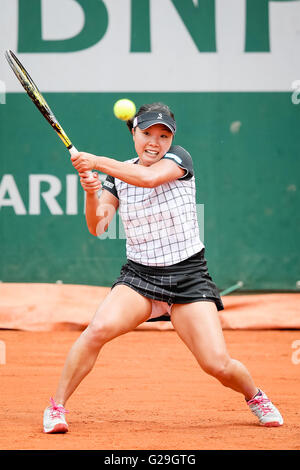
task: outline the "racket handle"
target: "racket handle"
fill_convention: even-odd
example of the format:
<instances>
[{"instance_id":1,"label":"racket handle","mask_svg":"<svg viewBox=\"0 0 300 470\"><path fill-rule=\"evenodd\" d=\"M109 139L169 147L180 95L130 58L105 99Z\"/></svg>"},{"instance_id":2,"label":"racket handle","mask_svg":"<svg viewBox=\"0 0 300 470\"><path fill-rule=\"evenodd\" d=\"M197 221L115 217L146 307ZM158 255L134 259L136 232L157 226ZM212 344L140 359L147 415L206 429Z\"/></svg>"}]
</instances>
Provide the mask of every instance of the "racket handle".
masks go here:
<instances>
[{"instance_id":1,"label":"racket handle","mask_svg":"<svg viewBox=\"0 0 300 470\"><path fill-rule=\"evenodd\" d=\"M93 180L93 176L91 171L87 171L86 173L85 171L85 177L88 181L91 180L91 181ZM69 148L69 151L72 156L73 155L78 153L78 150L72 145L73 146Z\"/></svg>"}]
</instances>

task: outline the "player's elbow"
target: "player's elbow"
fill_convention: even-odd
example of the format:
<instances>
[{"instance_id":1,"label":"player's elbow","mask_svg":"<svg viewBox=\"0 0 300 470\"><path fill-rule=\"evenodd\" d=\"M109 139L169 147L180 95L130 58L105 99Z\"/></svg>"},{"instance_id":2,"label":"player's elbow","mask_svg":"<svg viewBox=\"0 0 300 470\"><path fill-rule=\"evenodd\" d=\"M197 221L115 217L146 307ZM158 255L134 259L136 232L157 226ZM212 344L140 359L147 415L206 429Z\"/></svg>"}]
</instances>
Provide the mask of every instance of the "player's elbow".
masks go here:
<instances>
[{"instance_id":1,"label":"player's elbow","mask_svg":"<svg viewBox=\"0 0 300 470\"><path fill-rule=\"evenodd\" d=\"M116 211L115 207L110 204L99 204L96 213L96 218L93 213L93 217L87 219L87 226L90 233L94 236L99 237L107 231Z\"/></svg>"},{"instance_id":2,"label":"player's elbow","mask_svg":"<svg viewBox=\"0 0 300 470\"><path fill-rule=\"evenodd\" d=\"M105 218L99 220L95 228L93 228L92 233L94 236L99 237L105 233L108 229L110 222L110 220L108 220Z\"/></svg>"},{"instance_id":3,"label":"player's elbow","mask_svg":"<svg viewBox=\"0 0 300 470\"><path fill-rule=\"evenodd\" d=\"M88 223L87 226L88 230L90 234L96 237L100 236L105 231L101 224L97 223Z\"/></svg>"},{"instance_id":4,"label":"player's elbow","mask_svg":"<svg viewBox=\"0 0 300 470\"><path fill-rule=\"evenodd\" d=\"M88 226L89 233L94 236L98 236L97 232L95 227Z\"/></svg>"}]
</instances>

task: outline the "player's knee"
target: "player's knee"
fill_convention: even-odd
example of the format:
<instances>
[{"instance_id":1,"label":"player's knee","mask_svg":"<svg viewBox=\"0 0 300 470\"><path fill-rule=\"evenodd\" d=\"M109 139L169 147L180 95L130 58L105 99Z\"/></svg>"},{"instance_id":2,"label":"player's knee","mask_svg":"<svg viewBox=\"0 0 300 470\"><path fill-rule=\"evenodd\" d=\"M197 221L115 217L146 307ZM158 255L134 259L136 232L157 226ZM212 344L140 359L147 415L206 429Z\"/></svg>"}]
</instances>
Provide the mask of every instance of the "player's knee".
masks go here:
<instances>
[{"instance_id":1,"label":"player's knee","mask_svg":"<svg viewBox=\"0 0 300 470\"><path fill-rule=\"evenodd\" d=\"M228 374L229 369L230 359L226 354L218 354L213 357L212 357L208 360L202 365L203 370L210 375L211 375L222 382L225 381Z\"/></svg>"},{"instance_id":2,"label":"player's knee","mask_svg":"<svg viewBox=\"0 0 300 470\"><path fill-rule=\"evenodd\" d=\"M99 321L92 321L86 330L86 334L88 338L89 343L96 346L100 345L100 346L107 342L114 337L112 325L106 322L101 321L97 320Z\"/></svg>"}]
</instances>

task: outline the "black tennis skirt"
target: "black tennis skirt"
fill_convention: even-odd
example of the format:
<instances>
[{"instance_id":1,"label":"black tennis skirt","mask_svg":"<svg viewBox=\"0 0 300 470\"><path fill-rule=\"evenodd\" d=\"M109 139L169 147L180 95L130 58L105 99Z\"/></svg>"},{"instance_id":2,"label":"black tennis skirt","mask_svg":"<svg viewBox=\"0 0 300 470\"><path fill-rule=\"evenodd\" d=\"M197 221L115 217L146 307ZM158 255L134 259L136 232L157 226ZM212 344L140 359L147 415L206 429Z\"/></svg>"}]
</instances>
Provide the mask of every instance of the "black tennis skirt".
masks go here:
<instances>
[{"instance_id":1,"label":"black tennis skirt","mask_svg":"<svg viewBox=\"0 0 300 470\"><path fill-rule=\"evenodd\" d=\"M181 262L170 266L160 267L145 266L129 260L122 266L120 275L113 284L112 288L119 284L127 285L142 295L151 299L158 300L170 304L185 304L200 301L213 301L219 311L224 309L224 307L218 290L207 270L207 262L205 258L205 249L203 248L200 252Z\"/></svg>"}]
</instances>

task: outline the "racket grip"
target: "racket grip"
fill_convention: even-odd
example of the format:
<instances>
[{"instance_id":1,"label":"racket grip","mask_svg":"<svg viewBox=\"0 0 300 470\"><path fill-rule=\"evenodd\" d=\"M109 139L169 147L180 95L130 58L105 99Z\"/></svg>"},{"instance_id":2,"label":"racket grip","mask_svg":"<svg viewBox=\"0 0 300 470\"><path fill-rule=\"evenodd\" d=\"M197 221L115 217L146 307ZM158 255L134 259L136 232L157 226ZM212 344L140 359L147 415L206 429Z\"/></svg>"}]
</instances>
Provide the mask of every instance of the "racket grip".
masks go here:
<instances>
[{"instance_id":1,"label":"racket grip","mask_svg":"<svg viewBox=\"0 0 300 470\"><path fill-rule=\"evenodd\" d=\"M91 181L93 180L93 176L91 171L87 171L86 173L85 171L85 177L87 180L91 180ZM73 155L78 153L78 150L72 145L73 146L69 148L69 151L72 156Z\"/></svg>"}]
</instances>

